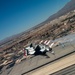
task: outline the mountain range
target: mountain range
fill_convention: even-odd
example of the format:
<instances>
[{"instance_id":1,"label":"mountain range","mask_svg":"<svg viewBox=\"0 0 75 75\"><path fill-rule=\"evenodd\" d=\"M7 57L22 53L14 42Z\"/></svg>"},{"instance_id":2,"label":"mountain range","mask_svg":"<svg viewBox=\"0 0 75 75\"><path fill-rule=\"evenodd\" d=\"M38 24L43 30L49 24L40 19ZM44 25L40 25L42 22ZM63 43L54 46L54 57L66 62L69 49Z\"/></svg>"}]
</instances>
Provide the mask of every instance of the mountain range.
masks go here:
<instances>
[{"instance_id":1,"label":"mountain range","mask_svg":"<svg viewBox=\"0 0 75 75\"><path fill-rule=\"evenodd\" d=\"M32 30L37 29L37 28L42 26L43 25L44 25L50 21L55 19L71 11L75 9L75 0L72 0L66 4L63 8L56 13L52 15L45 21L39 24L32 28L27 31L25 31L16 35L14 35L5 39L1 41L0 40L0 45L2 45L12 40L21 36L21 35L25 35L26 34Z\"/></svg>"}]
</instances>

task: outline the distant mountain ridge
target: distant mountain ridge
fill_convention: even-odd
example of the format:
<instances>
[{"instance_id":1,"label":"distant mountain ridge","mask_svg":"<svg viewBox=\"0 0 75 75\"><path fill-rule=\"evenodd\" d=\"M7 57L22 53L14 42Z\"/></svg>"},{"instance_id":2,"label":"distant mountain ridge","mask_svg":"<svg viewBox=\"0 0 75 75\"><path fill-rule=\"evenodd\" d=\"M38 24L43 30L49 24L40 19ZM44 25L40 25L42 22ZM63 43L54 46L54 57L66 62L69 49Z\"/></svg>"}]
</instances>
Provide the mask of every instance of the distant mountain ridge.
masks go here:
<instances>
[{"instance_id":1,"label":"distant mountain ridge","mask_svg":"<svg viewBox=\"0 0 75 75\"><path fill-rule=\"evenodd\" d=\"M46 21L50 21L63 15L75 9L75 0L72 0L66 4L63 8L56 13L49 17Z\"/></svg>"},{"instance_id":2,"label":"distant mountain ridge","mask_svg":"<svg viewBox=\"0 0 75 75\"><path fill-rule=\"evenodd\" d=\"M63 15L75 9L75 0L72 0L66 4L63 8L56 13L51 16L45 21L30 29L28 31L31 31L32 28L32 30L37 28L45 24L50 21ZM7 43L9 41L13 40L13 39L21 36L22 34L26 34L28 32L26 31L27 32L23 32L19 34L15 35L11 36L13 37L8 37L7 39L0 41L0 45Z\"/></svg>"},{"instance_id":3,"label":"distant mountain ridge","mask_svg":"<svg viewBox=\"0 0 75 75\"><path fill-rule=\"evenodd\" d=\"M63 15L64 15L69 12L75 9L75 0L72 0L70 1L61 9L56 13L50 16L48 19L34 27L36 28L41 26L47 23L48 22L53 20Z\"/></svg>"}]
</instances>

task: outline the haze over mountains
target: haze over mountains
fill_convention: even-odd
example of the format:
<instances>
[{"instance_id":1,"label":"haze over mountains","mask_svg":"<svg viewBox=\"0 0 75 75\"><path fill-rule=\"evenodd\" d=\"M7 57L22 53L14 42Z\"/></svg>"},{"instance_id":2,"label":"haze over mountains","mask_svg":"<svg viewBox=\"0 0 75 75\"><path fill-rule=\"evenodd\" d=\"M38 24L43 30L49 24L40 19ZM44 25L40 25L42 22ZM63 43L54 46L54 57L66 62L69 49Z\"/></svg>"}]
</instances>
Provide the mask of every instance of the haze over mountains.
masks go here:
<instances>
[{"instance_id":1,"label":"haze over mountains","mask_svg":"<svg viewBox=\"0 0 75 75\"><path fill-rule=\"evenodd\" d=\"M75 9L75 0L72 0L66 4L63 8L56 13L52 15L44 22L42 23L45 23L52 20L61 16Z\"/></svg>"},{"instance_id":2,"label":"haze over mountains","mask_svg":"<svg viewBox=\"0 0 75 75\"><path fill-rule=\"evenodd\" d=\"M38 25L34 27L29 30L28 31L29 31L36 28L41 26L52 20L61 16L75 9L75 0L72 0L66 4L63 8L56 13L51 16L45 21L40 24L38 24ZM13 40L13 39L21 36L22 35L27 33L27 31L23 32L19 34L15 35L14 35L5 39L5 40L0 41L0 45L1 45L8 42L8 41Z\"/></svg>"}]
</instances>

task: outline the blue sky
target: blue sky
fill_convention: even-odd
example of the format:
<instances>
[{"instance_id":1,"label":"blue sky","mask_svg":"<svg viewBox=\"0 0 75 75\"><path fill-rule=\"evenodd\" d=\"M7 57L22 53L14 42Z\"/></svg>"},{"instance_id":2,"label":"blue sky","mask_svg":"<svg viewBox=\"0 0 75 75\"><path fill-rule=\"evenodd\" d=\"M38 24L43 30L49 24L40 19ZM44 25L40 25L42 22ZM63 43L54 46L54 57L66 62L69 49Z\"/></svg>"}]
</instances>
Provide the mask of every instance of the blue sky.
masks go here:
<instances>
[{"instance_id":1,"label":"blue sky","mask_svg":"<svg viewBox=\"0 0 75 75\"><path fill-rule=\"evenodd\" d=\"M71 0L0 0L0 40L1 40L8 37L13 35L24 31L44 21L45 20L51 15L55 13L63 7L66 3L70 1Z\"/></svg>"}]
</instances>

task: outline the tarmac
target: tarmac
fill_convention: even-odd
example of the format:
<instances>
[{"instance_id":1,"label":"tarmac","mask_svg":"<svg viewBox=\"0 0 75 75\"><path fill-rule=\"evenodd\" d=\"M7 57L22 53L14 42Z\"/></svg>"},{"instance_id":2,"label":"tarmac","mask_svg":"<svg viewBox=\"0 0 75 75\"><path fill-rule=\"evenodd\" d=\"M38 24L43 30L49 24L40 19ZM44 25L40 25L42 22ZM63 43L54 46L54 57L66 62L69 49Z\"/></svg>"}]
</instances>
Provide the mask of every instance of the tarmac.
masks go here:
<instances>
[{"instance_id":1,"label":"tarmac","mask_svg":"<svg viewBox=\"0 0 75 75\"><path fill-rule=\"evenodd\" d=\"M52 74L50 75L75 75L75 64L73 65L72 65L66 68L59 71Z\"/></svg>"},{"instance_id":2,"label":"tarmac","mask_svg":"<svg viewBox=\"0 0 75 75\"><path fill-rule=\"evenodd\" d=\"M53 62L46 65L35 70L27 74L24 75L54 75L52 74L53 73L58 71L61 73L57 73L57 74L61 75L65 75L65 72L66 71L62 72L59 71L62 69L63 69L68 66L75 64L75 60L74 56L75 58L75 53L73 53L71 54L66 56ZM66 74L69 74L69 72L75 71L75 67L73 67L73 70L68 69L70 70L67 69L66 73L67 72ZM56 74L56 73L54 74L55 75L56 75ZM69 59L70 59L70 60L69 61Z\"/></svg>"}]
</instances>

